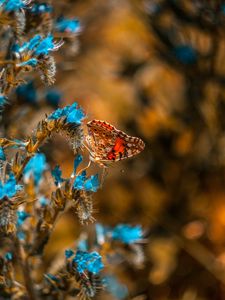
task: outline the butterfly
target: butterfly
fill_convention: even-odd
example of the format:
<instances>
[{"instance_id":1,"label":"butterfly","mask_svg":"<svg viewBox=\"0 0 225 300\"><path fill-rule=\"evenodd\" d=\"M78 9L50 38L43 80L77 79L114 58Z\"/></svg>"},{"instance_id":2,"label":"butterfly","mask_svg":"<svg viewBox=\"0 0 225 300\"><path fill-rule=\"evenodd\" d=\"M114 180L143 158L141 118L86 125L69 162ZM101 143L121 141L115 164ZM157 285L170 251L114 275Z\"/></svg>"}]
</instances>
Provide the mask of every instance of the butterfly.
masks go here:
<instances>
[{"instance_id":1,"label":"butterfly","mask_svg":"<svg viewBox=\"0 0 225 300\"><path fill-rule=\"evenodd\" d=\"M112 162L116 162L133 156L139 154L144 149L145 145L141 139L137 137L133 137L128 135L122 131L117 129L112 125L104 121L98 120L92 120L87 123L88 130L88 134L86 139L90 153L90 159L95 162L99 163L101 165L105 166L105 164Z\"/></svg>"}]
</instances>

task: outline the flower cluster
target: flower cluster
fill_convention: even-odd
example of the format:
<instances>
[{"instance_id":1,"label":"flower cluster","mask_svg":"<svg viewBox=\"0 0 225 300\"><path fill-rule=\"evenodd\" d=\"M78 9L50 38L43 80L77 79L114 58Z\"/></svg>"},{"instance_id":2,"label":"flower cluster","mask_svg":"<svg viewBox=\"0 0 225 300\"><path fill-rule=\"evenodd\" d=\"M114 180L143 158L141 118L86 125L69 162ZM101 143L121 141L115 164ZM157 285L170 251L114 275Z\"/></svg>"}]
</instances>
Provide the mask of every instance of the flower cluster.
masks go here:
<instances>
[{"instance_id":1,"label":"flower cluster","mask_svg":"<svg viewBox=\"0 0 225 300\"><path fill-rule=\"evenodd\" d=\"M117 226L113 228L112 233L112 239L120 241L126 244L130 244L135 243L139 241L143 238L143 233L141 227L142 226L133 226L125 224L118 224Z\"/></svg>"},{"instance_id":2,"label":"flower cluster","mask_svg":"<svg viewBox=\"0 0 225 300\"><path fill-rule=\"evenodd\" d=\"M85 115L82 109L78 107L78 105L76 102L71 105L69 105L63 108L60 108L53 112L53 113L49 115L48 119L51 120L57 120L62 118L64 119L66 123L77 125L80 125L82 120L85 118Z\"/></svg>"},{"instance_id":3,"label":"flower cluster","mask_svg":"<svg viewBox=\"0 0 225 300\"><path fill-rule=\"evenodd\" d=\"M31 1L27 0L1 0L0 3L0 9L5 12L13 12L17 11L26 7L26 5Z\"/></svg>"},{"instance_id":4,"label":"flower cluster","mask_svg":"<svg viewBox=\"0 0 225 300\"><path fill-rule=\"evenodd\" d=\"M45 155L40 153L38 153L30 159L30 160L24 169L24 178L25 182L28 182L29 178L32 177L34 181L35 186L38 186L42 178L42 175L43 173L47 168Z\"/></svg>"},{"instance_id":5,"label":"flower cluster","mask_svg":"<svg viewBox=\"0 0 225 300\"><path fill-rule=\"evenodd\" d=\"M47 56L48 56L51 51L55 51L59 49L58 48L62 46L62 42L57 43L53 41L53 37L50 33L48 36L44 38L40 35L35 35L30 41L26 42L21 45L15 44L12 49L17 61L16 64L17 67L22 67L27 66L36 67L40 62L40 60L42 60Z\"/></svg>"},{"instance_id":6,"label":"flower cluster","mask_svg":"<svg viewBox=\"0 0 225 300\"><path fill-rule=\"evenodd\" d=\"M60 32L63 32L76 34L80 32L81 30L81 26L79 20L78 20L75 18L69 19L62 16L56 20L55 29Z\"/></svg>"},{"instance_id":7,"label":"flower cluster","mask_svg":"<svg viewBox=\"0 0 225 300\"><path fill-rule=\"evenodd\" d=\"M15 177L13 173L10 173L8 178L4 184L1 180L0 183L0 200L4 200L4 197L11 198L15 196L17 192L21 190L22 188L22 186L17 184Z\"/></svg>"},{"instance_id":8,"label":"flower cluster","mask_svg":"<svg viewBox=\"0 0 225 300\"><path fill-rule=\"evenodd\" d=\"M66 250L65 254L67 259L70 259L73 255L72 262L75 266L76 271L80 274L81 274L87 271L95 275L99 274L99 272L103 269L104 265L103 265L101 256L97 252L93 252L89 253L90 252L82 251L78 250L74 257L74 252L71 249L67 250Z\"/></svg>"},{"instance_id":9,"label":"flower cluster","mask_svg":"<svg viewBox=\"0 0 225 300\"><path fill-rule=\"evenodd\" d=\"M86 176L86 172L84 170L80 175L76 176L75 180L73 185L74 189L81 190L96 192L98 189L100 185L98 177L98 174L94 175L92 175L89 177Z\"/></svg>"}]
</instances>

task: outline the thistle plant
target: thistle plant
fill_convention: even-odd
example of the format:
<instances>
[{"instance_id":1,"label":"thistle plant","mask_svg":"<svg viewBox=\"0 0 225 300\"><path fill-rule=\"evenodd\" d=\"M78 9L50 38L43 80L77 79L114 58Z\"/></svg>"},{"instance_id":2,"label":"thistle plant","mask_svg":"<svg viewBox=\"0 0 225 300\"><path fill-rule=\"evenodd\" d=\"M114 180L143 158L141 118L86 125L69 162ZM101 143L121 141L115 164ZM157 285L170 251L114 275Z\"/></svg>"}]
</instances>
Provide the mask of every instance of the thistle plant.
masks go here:
<instances>
[{"instance_id":1,"label":"thistle plant","mask_svg":"<svg viewBox=\"0 0 225 300\"><path fill-rule=\"evenodd\" d=\"M41 118L31 134L22 139L16 137L12 138L6 135L4 119L16 99L22 98L26 101L35 102L38 96L34 84L38 73L44 84L51 85L55 82L57 66L53 53L69 46L83 30L78 19L60 16L53 19L54 8L50 2L42 3L36 1L14 0L1 0L0 4L1 40L0 100L2 119L0 145L0 299L71 299L71 297L85 299L96 297L97 293L104 289L112 293L117 298L126 298L128 294L126 287L118 282L116 278L109 270L109 265L117 265L120 261L135 266L142 265L144 258L141 245L143 234L141 227L124 224L119 224L114 227L109 227L96 223L93 204L93 195L102 187L104 170L113 162L130 157L142 151L145 145L141 139L129 136L106 122L95 120L87 123L87 115L77 102L57 109L60 93L52 91L46 95L47 102L57 108ZM59 255L60 261L54 269L43 270L43 255L59 216L65 213L71 207L83 230L75 245ZM59 165L52 169L40 148L48 141L54 138L55 134L60 134L66 138L74 153L74 167L70 176L64 179ZM93 174L89 168L91 162L97 164L100 168L99 174ZM88 153L90 161L86 166L84 162L83 154ZM91 232L86 228L92 228Z\"/></svg>"}]
</instances>

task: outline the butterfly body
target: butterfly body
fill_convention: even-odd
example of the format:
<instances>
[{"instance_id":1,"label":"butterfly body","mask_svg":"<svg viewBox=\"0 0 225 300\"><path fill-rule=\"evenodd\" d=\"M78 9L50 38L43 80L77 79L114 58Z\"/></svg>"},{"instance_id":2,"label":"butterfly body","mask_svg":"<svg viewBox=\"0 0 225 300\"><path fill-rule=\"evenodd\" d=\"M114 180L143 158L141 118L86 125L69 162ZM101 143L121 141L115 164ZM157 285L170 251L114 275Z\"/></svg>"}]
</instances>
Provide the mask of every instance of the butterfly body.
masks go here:
<instances>
[{"instance_id":1,"label":"butterfly body","mask_svg":"<svg viewBox=\"0 0 225 300\"><path fill-rule=\"evenodd\" d=\"M141 139L137 137L133 137L128 135L122 131L117 129L112 125L104 121L98 120L93 120L87 123L88 131L87 142L90 149L90 160L97 162L101 165L104 165L108 163L113 162L119 161L133 156L139 153L144 149L145 145Z\"/></svg>"}]
</instances>

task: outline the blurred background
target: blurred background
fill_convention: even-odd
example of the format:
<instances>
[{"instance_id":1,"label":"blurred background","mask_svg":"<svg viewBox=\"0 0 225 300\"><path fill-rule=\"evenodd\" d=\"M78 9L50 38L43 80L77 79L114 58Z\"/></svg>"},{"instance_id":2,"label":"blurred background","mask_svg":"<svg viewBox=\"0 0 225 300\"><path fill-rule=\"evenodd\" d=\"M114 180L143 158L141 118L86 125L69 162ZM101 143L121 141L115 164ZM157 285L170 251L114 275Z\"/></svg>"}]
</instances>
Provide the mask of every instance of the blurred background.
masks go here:
<instances>
[{"instance_id":1,"label":"blurred background","mask_svg":"<svg viewBox=\"0 0 225 300\"><path fill-rule=\"evenodd\" d=\"M56 55L58 67L56 83L49 91L58 93L61 106L77 101L86 111L88 120L99 119L109 122L130 135L141 137L146 143L146 149L135 158L114 164L109 169L103 187L95 196L96 220L102 224L113 225L121 223L141 224L145 233L146 241L143 245L145 260L143 264L137 267L121 265L115 269L121 281L128 286L129 292L127 299L144 300L200 300L225 299L225 114L225 1L183 0L178 1L172 0L162 1L150 0L73 0L69 1L55 1L55 15L76 16L82 23L82 33L74 39L65 39L65 45ZM30 133L42 117L53 110L46 97L46 89L35 77L34 86L40 95L31 101L14 94L14 104L8 107L8 134L13 137L21 138ZM59 250L71 245L82 230L78 224L75 214L71 211L59 220L51 240L46 250L46 265L50 266L52 258ZM73 152L63 137L57 136L41 149L47 156L52 167L59 163L62 167L64 177L69 176L73 168ZM103 293L99 298L104 299L115 299ZM95 171L102 172L96 166ZM24 109L21 115L21 104Z\"/></svg>"}]
</instances>

